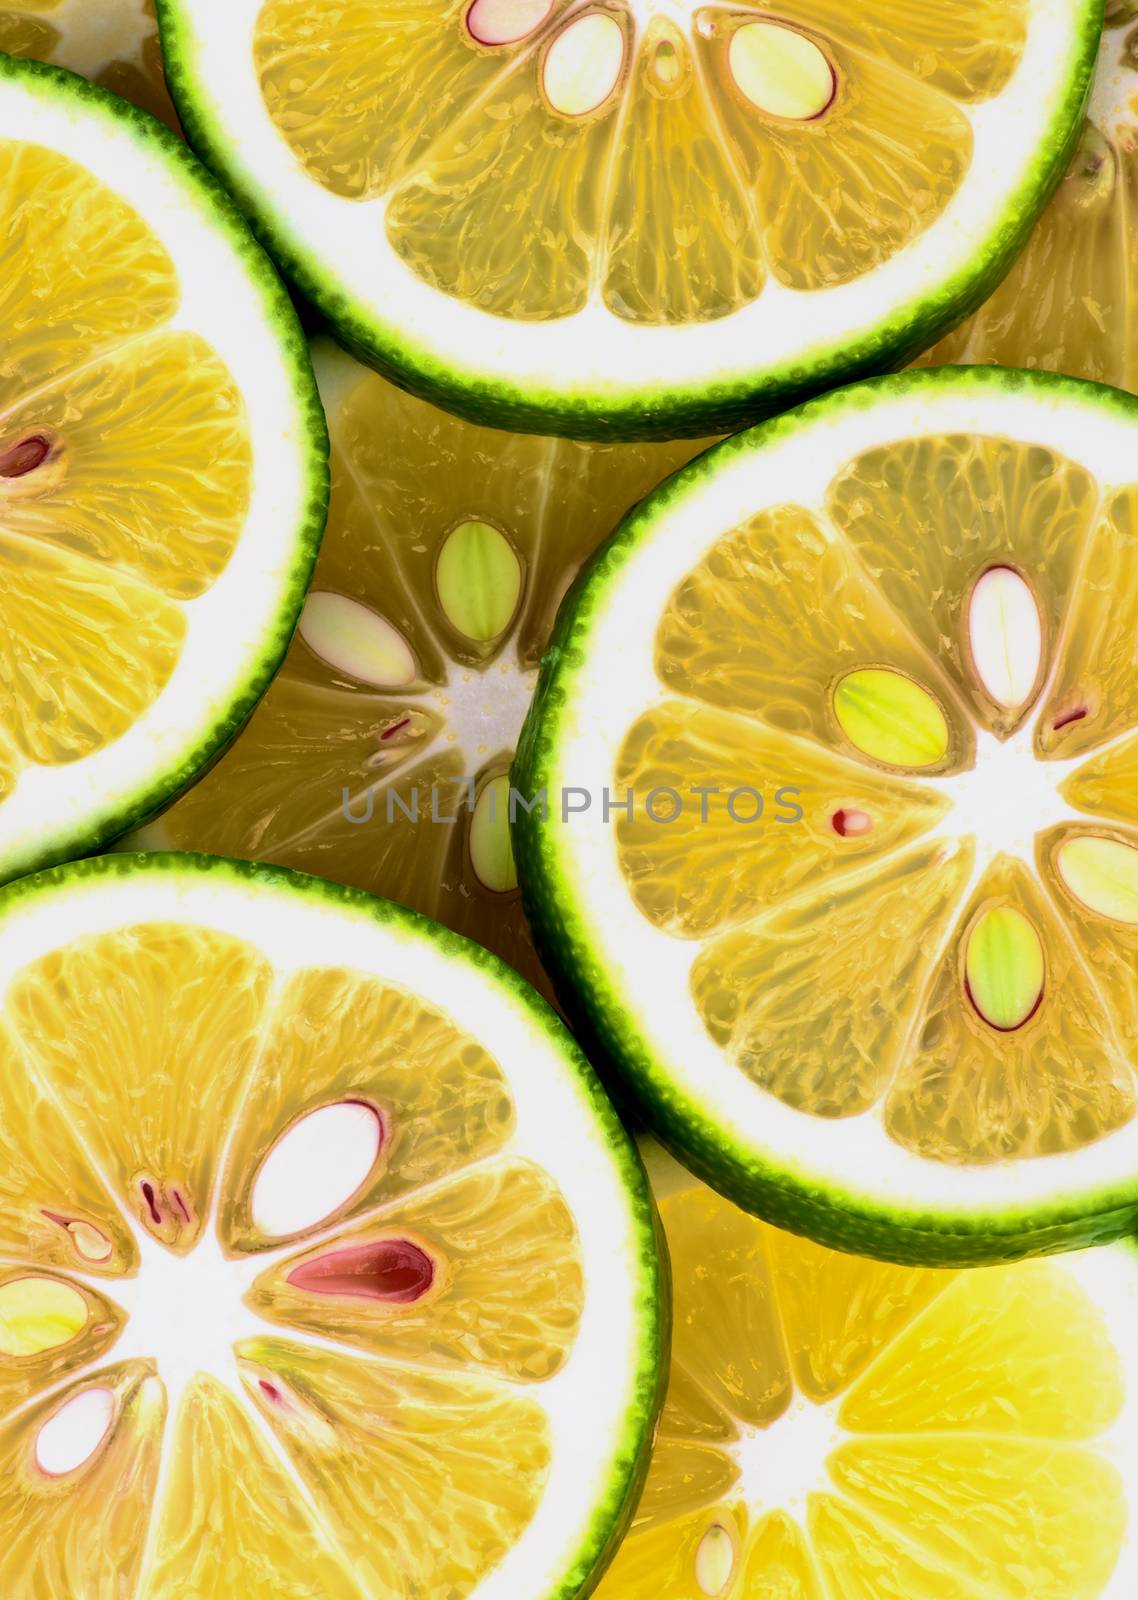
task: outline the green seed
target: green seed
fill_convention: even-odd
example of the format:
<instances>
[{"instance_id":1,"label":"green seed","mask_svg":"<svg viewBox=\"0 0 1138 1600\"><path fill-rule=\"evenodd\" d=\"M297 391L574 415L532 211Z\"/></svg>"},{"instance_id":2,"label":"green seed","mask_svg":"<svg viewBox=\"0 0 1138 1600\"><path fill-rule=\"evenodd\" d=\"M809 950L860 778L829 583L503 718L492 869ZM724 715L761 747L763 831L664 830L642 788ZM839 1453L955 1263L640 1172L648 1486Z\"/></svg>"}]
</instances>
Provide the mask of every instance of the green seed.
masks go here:
<instances>
[{"instance_id":1,"label":"green seed","mask_svg":"<svg viewBox=\"0 0 1138 1600\"><path fill-rule=\"evenodd\" d=\"M479 880L487 889L500 894L517 889L518 882L509 829L509 804L510 782L508 775L504 774L491 780L479 795L471 822L469 844L472 865Z\"/></svg>"},{"instance_id":2,"label":"green seed","mask_svg":"<svg viewBox=\"0 0 1138 1600\"><path fill-rule=\"evenodd\" d=\"M1042 944L1034 927L1024 914L1009 905L990 909L983 914L969 936L965 964L969 993L978 1012L993 1027L1006 1032L1020 1027L1037 1008L1044 987L1045 965Z\"/></svg>"},{"instance_id":3,"label":"green seed","mask_svg":"<svg viewBox=\"0 0 1138 1600\"><path fill-rule=\"evenodd\" d=\"M502 532L487 523L472 521L461 524L450 533L439 552L436 569L436 582L440 603L451 625L468 639L486 644L500 636L510 623L518 602L522 581L521 562Z\"/></svg>"},{"instance_id":4,"label":"green seed","mask_svg":"<svg viewBox=\"0 0 1138 1600\"><path fill-rule=\"evenodd\" d=\"M1124 923L1138 924L1138 850L1115 840L1093 836L1069 839L1058 850L1056 860L1061 877L1072 894L1093 913Z\"/></svg>"},{"instance_id":5,"label":"green seed","mask_svg":"<svg viewBox=\"0 0 1138 1600\"><path fill-rule=\"evenodd\" d=\"M88 1320L87 1304L83 1296L73 1287L55 1279L30 1276L12 1280L0 1287L0 1354L18 1357L32 1356L67 1343L79 1333Z\"/></svg>"},{"instance_id":6,"label":"green seed","mask_svg":"<svg viewBox=\"0 0 1138 1600\"><path fill-rule=\"evenodd\" d=\"M883 669L864 669L848 675L838 683L834 696L835 715L844 733L859 751L882 763L900 767L921 768L938 764L948 752L949 732L945 717L930 693L899 673Z\"/></svg>"}]
</instances>

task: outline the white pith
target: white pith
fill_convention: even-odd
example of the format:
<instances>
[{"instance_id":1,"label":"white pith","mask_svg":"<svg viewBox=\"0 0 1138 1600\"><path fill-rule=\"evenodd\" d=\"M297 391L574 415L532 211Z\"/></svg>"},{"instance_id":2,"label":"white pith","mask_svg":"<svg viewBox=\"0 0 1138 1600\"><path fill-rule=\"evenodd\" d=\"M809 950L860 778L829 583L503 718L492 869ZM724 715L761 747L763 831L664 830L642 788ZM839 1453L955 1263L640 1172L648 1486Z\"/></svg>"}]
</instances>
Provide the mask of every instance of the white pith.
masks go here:
<instances>
[{"instance_id":1,"label":"white pith","mask_svg":"<svg viewBox=\"0 0 1138 1600\"><path fill-rule=\"evenodd\" d=\"M1134 423L1087 392L981 387L964 375L959 380L850 393L851 399L828 404L815 423L784 430L760 450L731 454L658 513L651 531L632 546L617 579L596 585L584 632L572 641L587 662L566 680L566 703L554 714L553 747L543 774L552 794L572 785L594 790L613 782L623 738L638 716L668 696L655 670L656 625L675 589L718 539L766 505L801 504L828 528L824 496L836 473L858 454L891 441L961 432L1037 443L1081 464L1096 478L1104 497L1127 481L1118 470L1138 459L1138 432ZM713 1042L691 997L690 974L704 942L674 938L654 928L635 906L618 862L615 831L594 807L563 825L554 816L543 833L567 923L575 925L625 1014L637 1054L659 1065L660 1089L693 1107L735 1148L871 1207L979 1218L1109 1194L1132 1197L1138 1162L1138 1123L1133 1122L1079 1151L966 1169L917 1157L888 1138L879 1109L834 1121L794 1110L752 1083ZM936 786L956 799L955 811L931 836L951 839L966 831L978 835L981 863L1004 848L1031 860L1029 829L1069 815L1053 791L1068 765L1054 762L1055 775L1032 770L1023 736L998 753L983 739L976 771ZM1003 789L1015 782L1018 813Z\"/></svg>"},{"instance_id":2,"label":"white pith","mask_svg":"<svg viewBox=\"0 0 1138 1600\"><path fill-rule=\"evenodd\" d=\"M885 265L852 283L807 294L769 282L758 300L721 320L684 326L641 327L610 314L597 291L582 312L553 321L514 323L437 292L414 274L386 243L384 198L352 202L333 195L308 177L273 124L262 98L253 57L254 32L264 0L173 0L178 39L195 106L237 182L258 195L265 222L344 300L344 312L431 364L469 380L493 377L532 395L587 393L599 404L638 401L646 389L699 390L713 383L745 383L793 364L815 362L898 320L904 309L942 294L948 281L973 274L1038 161L1070 88L1069 64L1085 33L1085 15L1068 0L1029 0L1029 31L1023 55L1008 85L994 101L962 108L973 128L975 147L970 174L939 219ZM688 29L696 7L685 0L640 0L630 8L639 32L659 13Z\"/></svg>"},{"instance_id":3,"label":"white pith","mask_svg":"<svg viewBox=\"0 0 1138 1600\"><path fill-rule=\"evenodd\" d=\"M1138 125L1138 74L1124 56L1126 42L1138 25L1138 17L1132 23L1104 31L1093 83L1088 116L1098 129L1109 136L1116 128L1134 129Z\"/></svg>"},{"instance_id":4,"label":"white pith","mask_svg":"<svg viewBox=\"0 0 1138 1600\"><path fill-rule=\"evenodd\" d=\"M6 77L0 85L0 137L46 146L77 162L129 202L162 242L178 269L182 303L163 331L191 331L204 337L222 358L246 399L253 458L251 501L244 531L228 565L206 593L183 605L188 630L177 666L161 695L121 738L83 760L56 767L25 765L19 769L13 792L0 804L0 869L8 877L48 854L86 839L101 821L161 784L226 717L264 661L269 641L288 624L281 611L295 577L300 529L313 486L306 477L310 425L298 396L294 370L268 306L232 236L212 213L209 200L128 121L59 93L49 83Z\"/></svg>"},{"instance_id":5,"label":"white pith","mask_svg":"<svg viewBox=\"0 0 1138 1600\"><path fill-rule=\"evenodd\" d=\"M477 1600L511 1600L555 1592L588 1541L594 1519L611 1501L619 1454L625 1448L645 1340L643 1232L630 1205L620 1170L583 1084L524 1000L474 965L397 922L379 924L366 907L348 907L288 888L175 866L74 879L65 887L24 897L0 919L0 995L20 968L65 942L141 922L175 920L222 931L254 944L276 968L278 985L299 969L340 966L377 977L421 995L489 1048L508 1076L515 1103L516 1131L495 1161L515 1154L540 1164L558 1184L577 1222L587 1292L579 1332L565 1367L551 1380L519 1390L545 1408L552 1429L553 1461L547 1489L532 1521L513 1549L476 1589ZM263 1323L239 1304L253 1274L302 1245L298 1241L245 1262L226 1261L209 1236L186 1258L178 1261L155 1242L141 1238L142 1268L135 1280L89 1278L132 1314L116 1345L83 1378L126 1355L155 1358L174 1412L181 1389L196 1371L208 1371L238 1395L241 1389L232 1354L232 1339L260 1333L324 1347L330 1342ZM334 1237L334 1223L303 1240ZM367 1361L350 1347L335 1345L341 1356ZM510 1469L505 1440L502 1471Z\"/></svg>"}]
</instances>

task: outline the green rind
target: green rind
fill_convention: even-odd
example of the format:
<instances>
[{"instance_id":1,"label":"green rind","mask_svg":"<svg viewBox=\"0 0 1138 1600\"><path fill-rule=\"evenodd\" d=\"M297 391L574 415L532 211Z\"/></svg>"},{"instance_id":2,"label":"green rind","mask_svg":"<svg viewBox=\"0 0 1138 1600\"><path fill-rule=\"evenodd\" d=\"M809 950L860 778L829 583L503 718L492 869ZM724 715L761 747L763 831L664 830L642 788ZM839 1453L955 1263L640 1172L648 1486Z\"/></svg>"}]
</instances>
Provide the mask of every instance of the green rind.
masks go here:
<instances>
[{"instance_id":1,"label":"green rind","mask_svg":"<svg viewBox=\"0 0 1138 1600\"><path fill-rule=\"evenodd\" d=\"M557 1585L542 1595L519 1595L516 1600L582 1600L595 1587L627 1531L649 1468L657 1416L662 1403L669 1365L671 1302L667 1248L645 1168L637 1148L623 1126L591 1064L555 1011L506 963L476 943L407 908L342 885L288 869L203 854L158 852L101 856L37 873L0 890L0 929L29 901L56 894L63 898L88 881L136 877L139 873L170 874L175 880L212 875L240 890L250 887L311 899L371 923L395 925L431 944L450 959L478 969L499 988L508 992L536 1031L550 1039L580 1085L603 1142L618 1168L639 1244L640 1271L635 1299L636 1318L641 1334L634 1384L620 1429L622 1444L577 1555Z\"/></svg>"},{"instance_id":2,"label":"green rind","mask_svg":"<svg viewBox=\"0 0 1138 1600\"><path fill-rule=\"evenodd\" d=\"M1078 143L1103 27L1104 0L1077 0L1084 14L1079 46L1072 58L1069 86L1040 145L1038 160L1010 201L1001 224L965 269L930 293L897 310L892 319L858 341L743 380L707 380L701 387L658 387L621 401L592 390L526 390L453 361L447 364L408 338L395 315L381 320L341 288L334 269L316 264L284 215L278 215L243 161L239 141L208 114L195 83L188 17L194 0L155 0L168 84L189 141L205 162L222 177L248 215L256 233L280 267L328 321L339 343L398 385L469 420L511 430L603 441L701 437L733 431L844 383L900 369L977 311L1007 274L1067 168Z\"/></svg>"},{"instance_id":3,"label":"green rind","mask_svg":"<svg viewBox=\"0 0 1138 1600\"><path fill-rule=\"evenodd\" d=\"M292 375L298 417L302 419L307 456L303 473L309 489L293 534L294 557L278 613L277 627L265 640L260 659L211 728L199 735L176 769L133 792L42 849L14 852L0 863L0 884L27 872L99 850L146 821L187 790L224 751L251 716L287 652L314 569L326 521L330 490L329 439L307 342L291 300L268 255L252 236L245 218L224 188L173 133L148 113L61 67L0 55L0 79L22 80L24 86L65 99L129 128L139 143L157 150L191 201L224 231L264 303Z\"/></svg>"},{"instance_id":4,"label":"green rind","mask_svg":"<svg viewBox=\"0 0 1138 1600\"><path fill-rule=\"evenodd\" d=\"M668 1150L732 1202L789 1231L804 1234L837 1249L913 1265L979 1265L1109 1242L1138 1229L1138 1172L1128 1185L1103 1188L1073 1203L961 1213L887 1207L849 1190L831 1188L792 1164L732 1138L671 1080L666 1062L652 1055L590 941L586 891L568 875L558 848L559 821L518 807L513 825L514 849L524 900L538 950L578 1037L620 1104L626 1103ZM986 367L917 370L839 390L713 447L667 481L630 513L581 574L563 605L542 664L535 697L520 737L511 781L528 798L551 785L562 714L572 698L574 679L587 668L593 615L634 549L649 537L659 513L680 505L720 464L825 419L873 406L882 389L894 396L946 386L1001 396L1032 388L1118 414L1138 431L1138 398L1108 387L1048 373Z\"/></svg>"}]
</instances>

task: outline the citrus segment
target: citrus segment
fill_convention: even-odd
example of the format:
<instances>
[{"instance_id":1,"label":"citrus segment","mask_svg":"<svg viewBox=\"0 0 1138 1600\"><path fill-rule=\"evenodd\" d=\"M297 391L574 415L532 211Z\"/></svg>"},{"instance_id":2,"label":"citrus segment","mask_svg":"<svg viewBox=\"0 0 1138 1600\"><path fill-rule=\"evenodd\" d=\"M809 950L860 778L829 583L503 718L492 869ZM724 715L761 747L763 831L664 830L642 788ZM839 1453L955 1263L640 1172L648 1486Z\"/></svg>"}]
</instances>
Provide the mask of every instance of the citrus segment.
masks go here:
<instances>
[{"instance_id":1,"label":"citrus segment","mask_svg":"<svg viewBox=\"0 0 1138 1600\"><path fill-rule=\"evenodd\" d=\"M205 1600L223 1588L253 1600L360 1600L361 1591L345 1563L332 1549L287 1469L278 1461L249 1412L217 1381L200 1375L186 1388L172 1426L171 1463L144 1588L149 1600ZM278 1559L282 1545L291 1553L287 1569Z\"/></svg>"},{"instance_id":2,"label":"citrus segment","mask_svg":"<svg viewBox=\"0 0 1138 1600\"><path fill-rule=\"evenodd\" d=\"M94 851L183 788L249 712L290 635L314 553L325 490L324 446L307 361L288 299L217 190L170 134L123 102L66 74L5 55L0 80L0 226L5 264L0 302L6 335L0 366L0 690L0 877L6 880L57 858ZM133 26L153 39L154 18L130 3L113 17L88 0L33 8L53 28L53 50L95 74L113 60Z\"/></svg>"},{"instance_id":3,"label":"citrus segment","mask_svg":"<svg viewBox=\"0 0 1138 1600\"><path fill-rule=\"evenodd\" d=\"M145 845L210 850L305 868L384 894L451 923L545 985L521 912L509 841L509 761L559 602L582 562L630 504L691 455L696 446L590 446L472 427L405 394L322 341L315 349L333 436L331 521L297 639L261 710L211 774L140 838Z\"/></svg>"},{"instance_id":4,"label":"citrus segment","mask_svg":"<svg viewBox=\"0 0 1138 1600\"><path fill-rule=\"evenodd\" d=\"M531 1521L545 1486L552 1455L547 1418L537 1403L485 1385L470 1376L448 1378L425 1372L390 1369L277 1340L255 1339L239 1346L239 1358L256 1405L284 1446L365 1591L379 1600L406 1594L411 1584L465 1598L495 1568ZM509 1472L501 1471L504 1440L508 1442Z\"/></svg>"},{"instance_id":5,"label":"citrus segment","mask_svg":"<svg viewBox=\"0 0 1138 1600\"><path fill-rule=\"evenodd\" d=\"M225 1245L235 1250L256 1251L270 1243L251 1216L254 1180L289 1127L317 1108L354 1101L374 1109L384 1130L381 1148L363 1183L347 1196L335 1214L346 1217L448 1174L456 1168L500 1150L512 1131L514 1110L505 1079L493 1057L416 996L349 971L316 969L296 975L279 999L272 1031L261 1043L259 1069L267 1078L262 1093L248 1105L232 1147L218 1227Z\"/></svg>"},{"instance_id":6,"label":"citrus segment","mask_svg":"<svg viewBox=\"0 0 1138 1600\"><path fill-rule=\"evenodd\" d=\"M820 1600L831 1595L869 1600L931 1600L982 1594L986 1600L1122 1596L1132 1575L1127 1494L1132 1468L1131 1352L1127 1331L1138 1261L1130 1244L1082 1256L960 1273L900 1268L825 1249L742 1213L649 1146L647 1156L674 1265L675 1318L689 1343L673 1349L669 1390L644 1502L598 1594L602 1600ZM741 1389L739 1374L766 1365L776 1403L756 1417ZM733 1425L710 1434L687 1397L702 1393ZM721 1465L719 1479L682 1473L696 1451Z\"/></svg>"},{"instance_id":7,"label":"citrus segment","mask_svg":"<svg viewBox=\"0 0 1138 1600\"><path fill-rule=\"evenodd\" d=\"M27 966L7 991L7 1013L41 1075L79 1137L111 1179L122 1207L147 1233L180 1252L193 1249L209 1212L217 1165L217 1134L234 1114L252 1066L271 974L266 962L246 945L218 934L151 925L82 941ZM202 1060L213 1062L218 1075L207 1104L197 1100ZM146 1115L136 1121L126 1114L132 1105L146 1105ZM106 1015L107 995L114 995L113 1011ZM194 1117L186 1117L187 1105L197 1105Z\"/></svg>"},{"instance_id":8,"label":"citrus segment","mask_svg":"<svg viewBox=\"0 0 1138 1600\"><path fill-rule=\"evenodd\" d=\"M638 908L657 925L681 936L697 937L778 907L788 898L889 853L935 826L948 807L929 792L745 719L668 699L630 727L619 757L612 807L622 868ZM677 819L666 824L656 819L648 799L666 794L677 773L684 777ZM668 798L652 801L660 816L667 816ZM632 794L632 815L622 808ZM728 829L733 814L740 827Z\"/></svg>"},{"instance_id":9,"label":"citrus segment","mask_svg":"<svg viewBox=\"0 0 1138 1600\"><path fill-rule=\"evenodd\" d=\"M130 203L70 158L38 145L0 138L0 177L7 269L0 292L0 308L7 334L0 372L0 402L5 414L31 391L114 346L154 330L173 316L179 301L178 275L168 250Z\"/></svg>"},{"instance_id":10,"label":"citrus segment","mask_svg":"<svg viewBox=\"0 0 1138 1600\"><path fill-rule=\"evenodd\" d=\"M1072 823L1053 830L1039 842L1038 867L1078 957L1102 997L1115 1033L1128 1054L1138 1046L1138 927L1134 924L1133 865L1138 856L1138 838L1129 843L1102 831L1088 832L1086 824Z\"/></svg>"},{"instance_id":11,"label":"citrus segment","mask_svg":"<svg viewBox=\"0 0 1138 1600\"><path fill-rule=\"evenodd\" d=\"M45 1265L99 1272L127 1273L138 1263L135 1242L94 1170L80 1150L70 1124L24 1069L21 1046L5 1025L0 1031L0 1079L5 1085L4 1116L0 1123L0 1248L6 1254Z\"/></svg>"},{"instance_id":12,"label":"citrus segment","mask_svg":"<svg viewBox=\"0 0 1138 1600\"><path fill-rule=\"evenodd\" d=\"M897 1072L885 1102L885 1119L892 1137L906 1148L940 1160L973 1164L1080 1149L1129 1122L1136 1109L1135 1075L1110 1020L1104 1020L1102 996L1033 874L1023 863L999 857L978 885L932 981L923 1009L921 1033ZM971 944L993 911L1022 918L1047 954L1047 980L1020 1024L1010 1028L985 1014L968 982Z\"/></svg>"},{"instance_id":13,"label":"citrus segment","mask_svg":"<svg viewBox=\"0 0 1138 1600\"><path fill-rule=\"evenodd\" d=\"M186 601L207 592L231 558L248 512L252 484L247 407L227 368L201 337L190 333L156 333L109 357L95 361L11 408L2 422L7 438L46 442L46 457L10 485L0 483L0 517L8 531L98 560L133 576L172 598Z\"/></svg>"},{"instance_id":14,"label":"citrus segment","mask_svg":"<svg viewBox=\"0 0 1138 1600\"><path fill-rule=\"evenodd\" d=\"M1133 389L1138 382L1138 327L1132 314L1138 261L1133 234L1134 201L1138 193L1138 42L1134 33L1138 17L1127 5L1108 5L1091 99L1079 142L1060 185L1010 273L976 315L931 348L921 364L994 362L1012 367L1043 368Z\"/></svg>"},{"instance_id":15,"label":"citrus segment","mask_svg":"<svg viewBox=\"0 0 1138 1600\"><path fill-rule=\"evenodd\" d=\"M859 672L873 671L887 661L893 682L905 675L927 695L934 692L954 714L957 707L932 658L923 652L863 573L846 544L803 508L787 506L758 514L744 526L724 536L676 589L659 620L656 649L657 672L667 688L725 709L748 712L769 727L848 751L832 702L844 667ZM966 759L969 736L959 715L951 732L946 728L943 746L930 762L926 749L917 750L919 767L953 765Z\"/></svg>"},{"instance_id":16,"label":"citrus segment","mask_svg":"<svg viewBox=\"0 0 1138 1600\"><path fill-rule=\"evenodd\" d=\"M134 1361L103 1369L0 1422L0 1456L5 1492L0 1510L0 1578L7 1593L44 1597L87 1591L111 1595L126 1585L133 1593L142 1563L137 1530L144 1528L157 1477L166 1403L150 1362ZM42 1459L36 1448L43 1438Z\"/></svg>"},{"instance_id":17,"label":"citrus segment","mask_svg":"<svg viewBox=\"0 0 1138 1600\"><path fill-rule=\"evenodd\" d=\"M1049 685L1036 736L1041 754L1069 760L1131 729L1138 718L1138 693L1133 684L1130 664L1131 642L1138 619L1138 490L1129 487L1109 496L1086 549L1084 570L1067 619L1058 671Z\"/></svg>"},{"instance_id":18,"label":"citrus segment","mask_svg":"<svg viewBox=\"0 0 1138 1600\"><path fill-rule=\"evenodd\" d=\"M407 385L476 419L597 438L709 432L755 416L785 398L906 356L936 335L992 285L1058 179L1078 131L1099 19L1085 0L1059 17L1043 0L958 0L933 25L910 0L880 0L852 19L836 1L662 6L651 0L476 0L472 2L263 0L228 28L177 0L161 16L172 80L191 138L228 176L290 272L332 317L346 343ZM224 86L216 69L223 55L233 66Z\"/></svg>"},{"instance_id":19,"label":"citrus segment","mask_svg":"<svg viewBox=\"0 0 1138 1600\"><path fill-rule=\"evenodd\" d=\"M540 1169L524 1163L504 1161L433 1189L429 1198L388 1208L372 1223L335 1236L301 1256L291 1257L257 1279L250 1303L272 1321L334 1337L376 1353L438 1365L488 1369L519 1383L545 1380L562 1368L575 1338L582 1305L581 1266L573 1221L562 1197Z\"/></svg>"},{"instance_id":20,"label":"citrus segment","mask_svg":"<svg viewBox=\"0 0 1138 1600\"><path fill-rule=\"evenodd\" d=\"M713 939L698 956L690 972L693 1000L710 1035L746 1077L787 1104L821 1117L852 1117L876 1105L905 1056L924 992L973 867L973 852L934 842L889 857L872 876L861 874L773 909L759 924ZM878 952L871 963L864 958L871 944ZM822 990L828 995L825 1008L816 1003Z\"/></svg>"},{"instance_id":21,"label":"citrus segment","mask_svg":"<svg viewBox=\"0 0 1138 1600\"><path fill-rule=\"evenodd\" d=\"M25 762L52 767L82 760L125 734L154 703L173 675L183 649L187 627L181 609L158 593L97 562L0 530L0 592L4 602L0 625L0 681L6 701L0 723Z\"/></svg>"},{"instance_id":22,"label":"citrus segment","mask_svg":"<svg viewBox=\"0 0 1138 1600\"><path fill-rule=\"evenodd\" d=\"M966 102L985 99L1002 89L1015 69L1027 39L1029 8L1021 3L1004 4L1002 0L952 0L930 15L917 0L887 0L854 11L835 0L795 0L794 11L809 26L832 34L858 49L889 60L906 74Z\"/></svg>"},{"instance_id":23,"label":"citrus segment","mask_svg":"<svg viewBox=\"0 0 1138 1600\"><path fill-rule=\"evenodd\" d=\"M981 724L1002 735L1017 726L1053 645L1075 581L1078 562L1097 508L1098 488L1089 472L1057 452L1012 440L972 434L901 440L862 454L843 468L827 489L828 512L862 566L926 648L936 655ZM1018 610L1039 616L1038 653L1032 631L1013 659L1008 657L1001 618L977 614L994 582L994 599L1014 587ZM995 679L1016 683L1007 700L992 692ZM905 562L897 561L898 528L905 528Z\"/></svg>"},{"instance_id":24,"label":"citrus segment","mask_svg":"<svg viewBox=\"0 0 1138 1600\"><path fill-rule=\"evenodd\" d=\"M834 1453L829 1464L834 1480L867 1515L927 1553L935 1567L972 1585L999 1583L1005 1595L1063 1600L1101 1595L1115 1567L1128 1524L1123 1482L1116 1465L1101 1456L1046 1441L1001 1440L998 1455L987 1440L932 1439L850 1442Z\"/></svg>"}]
</instances>

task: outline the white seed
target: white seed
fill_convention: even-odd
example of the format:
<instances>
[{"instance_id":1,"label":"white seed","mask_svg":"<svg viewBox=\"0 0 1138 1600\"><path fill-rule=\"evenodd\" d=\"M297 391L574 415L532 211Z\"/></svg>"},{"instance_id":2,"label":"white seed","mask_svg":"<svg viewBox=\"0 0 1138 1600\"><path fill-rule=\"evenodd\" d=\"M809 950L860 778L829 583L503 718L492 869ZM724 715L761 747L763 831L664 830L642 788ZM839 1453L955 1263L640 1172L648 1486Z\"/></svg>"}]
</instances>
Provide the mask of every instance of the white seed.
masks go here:
<instances>
[{"instance_id":1,"label":"white seed","mask_svg":"<svg viewBox=\"0 0 1138 1600\"><path fill-rule=\"evenodd\" d=\"M985 572L974 587L969 605L968 628L970 649L978 677L987 694L999 705L1012 710L1025 704L1036 683L1041 662L1043 641L1041 617L1034 595L1025 580L1010 567L996 567Z\"/></svg>"},{"instance_id":2,"label":"white seed","mask_svg":"<svg viewBox=\"0 0 1138 1600\"><path fill-rule=\"evenodd\" d=\"M725 1591L731 1579L735 1562L735 1546L728 1529L716 1523L709 1528L700 1541L695 1558L696 1579L703 1594L709 1597L719 1596Z\"/></svg>"},{"instance_id":3,"label":"white seed","mask_svg":"<svg viewBox=\"0 0 1138 1600\"><path fill-rule=\"evenodd\" d=\"M509 807L510 781L508 775L504 774L491 780L484 788L478 798L470 826L469 843L472 866L479 880L487 889L501 894L517 888L518 882L509 829Z\"/></svg>"},{"instance_id":4,"label":"white seed","mask_svg":"<svg viewBox=\"0 0 1138 1600\"><path fill-rule=\"evenodd\" d=\"M773 116L794 121L809 121L825 112L835 97L836 83L833 68L822 50L809 39L792 29L775 24L758 22L744 25L733 34L728 51L729 70L741 91L755 106Z\"/></svg>"},{"instance_id":5,"label":"white seed","mask_svg":"<svg viewBox=\"0 0 1138 1600\"><path fill-rule=\"evenodd\" d=\"M349 597L325 591L315 591L308 596L299 625L300 636L312 652L339 672L380 688L394 689L408 687L417 677L416 659L403 636L390 622L367 606Z\"/></svg>"},{"instance_id":6,"label":"white seed","mask_svg":"<svg viewBox=\"0 0 1138 1600\"><path fill-rule=\"evenodd\" d=\"M518 42L537 30L552 10L553 0L474 0L467 13L466 24L471 36L480 44L495 46Z\"/></svg>"},{"instance_id":7,"label":"white seed","mask_svg":"<svg viewBox=\"0 0 1138 1600\"><path fill-rule=\"evenodd\" d=\"M282 1238L313 1228L338 1212L364 1184L375 1164L383 1143L383 1127L375 1111L364 1103L348 1101L315 1109L292 1126L269 1153L256 1176L250 1201L254 1225L267 1237Z\"/></svg>"},{"instance_id":8,"label":"white seed","mask_svg":"<svg viewBox=\"0 0 1138 1600\"><path fill-rule=\"evenodd\" d=\"M543 69L543 86L550 106L567 116L584 116L600 107L611 95L620 77L625 51L624 32L613 16L595 12L586 15L570 25L554 40L546 54Z\"/></svg>"},{"instance_id":9,"label":"white seed","mask_svg":"<svg viewBox=\"0 0 1138 1600\"><path fill-rule=\"evenodd\" d=\"M68 1401L54 1413L39 1431L35 1448L36 1461L42 1471L51 1476L61 1476L76 1470L90 1460L104 1440L114 1420L116 1402L114 1391L104 1387L86 1389Z\"/></svg>"}]
</instances>

